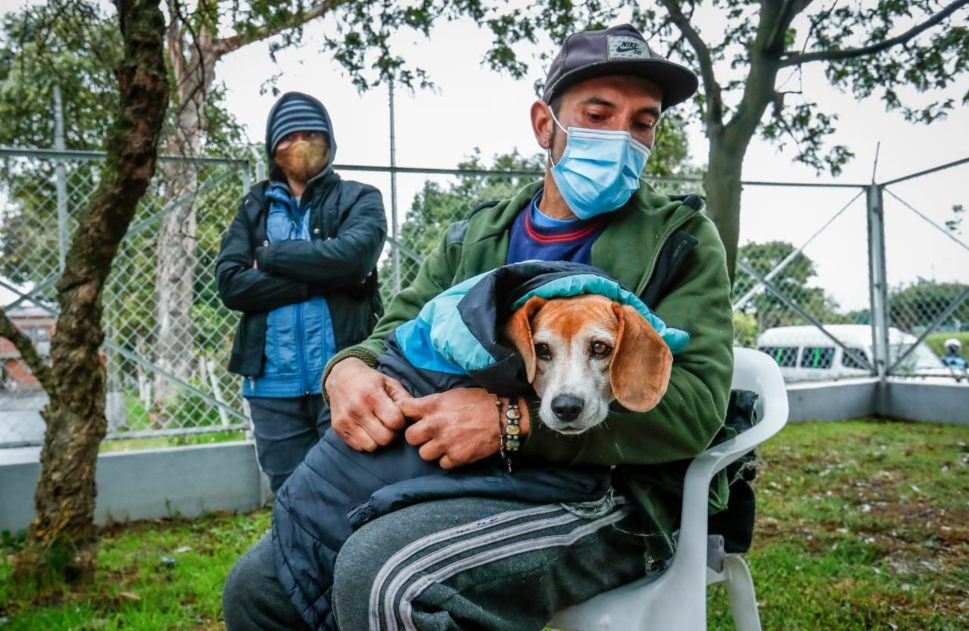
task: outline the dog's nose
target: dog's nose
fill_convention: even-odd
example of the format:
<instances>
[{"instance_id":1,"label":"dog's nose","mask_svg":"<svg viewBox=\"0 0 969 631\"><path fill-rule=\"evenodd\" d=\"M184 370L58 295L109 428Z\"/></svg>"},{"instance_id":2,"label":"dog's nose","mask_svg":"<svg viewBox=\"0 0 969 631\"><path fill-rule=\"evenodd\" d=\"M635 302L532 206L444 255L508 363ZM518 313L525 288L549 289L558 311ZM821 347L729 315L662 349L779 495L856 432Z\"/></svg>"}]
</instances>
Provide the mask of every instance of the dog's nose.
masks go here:
<instances>
[{"instance_id":1,"label":"dog's nose","mask_svg":"<svg viewBox=\"0 0 969 631\"><path fill-rule=\"evenodd\" d=\"M559 419L565 421L571 421L576 419L581 412L584 406L584 401L577 397L569 395L561 395L554 397L551 403L552 410Z\"/></svg>"}]
</instances>

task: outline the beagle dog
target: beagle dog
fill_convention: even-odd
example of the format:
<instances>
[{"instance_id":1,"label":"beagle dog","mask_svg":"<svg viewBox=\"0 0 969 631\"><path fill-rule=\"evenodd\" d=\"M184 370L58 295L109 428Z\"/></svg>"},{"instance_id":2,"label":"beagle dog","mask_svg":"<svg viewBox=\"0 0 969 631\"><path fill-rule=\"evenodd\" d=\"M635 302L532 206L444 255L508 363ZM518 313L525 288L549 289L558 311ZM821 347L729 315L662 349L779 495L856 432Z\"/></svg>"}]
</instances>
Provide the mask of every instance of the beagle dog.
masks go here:
<instances>
[{"instance_id":1,"label":"beagle dog","mask_svg":"<svg viewBox=\"0 0 969 631\"><path fill-rule=\"evenodd\" d=\"M535 295L511 315L504 328L504 334L524 360L527 378L542 401L539 416L547 427L564 434L579 434L594 427L606 419L610 403L615 400L631 411L644 412L652 409L666 392L672 365L672 354L666 343L633 307L616 303L602 295L582 295L568 298L545 299Z\"/></svg>"}]
</instances>

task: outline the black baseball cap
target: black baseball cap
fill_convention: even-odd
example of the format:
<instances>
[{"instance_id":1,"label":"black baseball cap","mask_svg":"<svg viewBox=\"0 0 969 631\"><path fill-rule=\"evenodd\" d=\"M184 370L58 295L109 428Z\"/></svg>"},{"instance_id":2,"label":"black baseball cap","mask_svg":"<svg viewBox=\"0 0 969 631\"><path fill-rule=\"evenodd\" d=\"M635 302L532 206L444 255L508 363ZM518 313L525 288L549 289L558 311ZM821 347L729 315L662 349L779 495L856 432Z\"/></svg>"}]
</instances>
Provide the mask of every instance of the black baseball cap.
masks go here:
<instances>
[{"instance_id":1,"label":"black baseball cap","mask_svg":"<svg viewBox=\"0 0 969 631\"><path fill-rule=\"evenodd\" d=\"M663 91L662 106L664 110L683 102L692 96L698 88L698 78L692 71L684 66L669 61L651 50L641 33L632 25L624 24L597 31L583 31L570 35L552 63L547 76L542 98L549 103L573 85L590 78L611 75L632 75L647 79L657 84Z\"/></svg>"}]
</instances>

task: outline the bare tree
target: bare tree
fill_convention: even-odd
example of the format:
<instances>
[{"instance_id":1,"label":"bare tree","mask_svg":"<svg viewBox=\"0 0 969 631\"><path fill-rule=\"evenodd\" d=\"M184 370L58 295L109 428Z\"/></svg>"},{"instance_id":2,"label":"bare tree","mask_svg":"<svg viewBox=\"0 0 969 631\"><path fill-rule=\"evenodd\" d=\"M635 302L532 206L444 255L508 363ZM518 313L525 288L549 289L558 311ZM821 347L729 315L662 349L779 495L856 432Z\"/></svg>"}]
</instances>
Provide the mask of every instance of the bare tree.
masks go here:
<instances>
[{"instance_id":1,"label":"bare tree","mask_svg":"<svg viewBox=\"0 0 969 631\"><path fill-rule=\"evenodd\" d=\"M42 414L47 426L41 458L42 473L35 494L36 517L30 525L25 550L17 557L16 574L56 575L72 581L89 577L96 568L97 534L94 521L96 491L95 478L98 450L106 431L105 406L105 370L98 350L104 338L101 321L103 288L120 243L155 171L156 157L168 99L169 86L164 59L164 19L157 0L119 0L115 3L125 52L116 72L119 96L115 119L106 139L107 155L96 194L80 217L57 288L59 312L51 348L51 365L47 367L26 336L18 332L0 308L0 335L12 340L50 398ZM70 2L54 2L56 11L71 11Z\"/></svg>"}]
</instances>

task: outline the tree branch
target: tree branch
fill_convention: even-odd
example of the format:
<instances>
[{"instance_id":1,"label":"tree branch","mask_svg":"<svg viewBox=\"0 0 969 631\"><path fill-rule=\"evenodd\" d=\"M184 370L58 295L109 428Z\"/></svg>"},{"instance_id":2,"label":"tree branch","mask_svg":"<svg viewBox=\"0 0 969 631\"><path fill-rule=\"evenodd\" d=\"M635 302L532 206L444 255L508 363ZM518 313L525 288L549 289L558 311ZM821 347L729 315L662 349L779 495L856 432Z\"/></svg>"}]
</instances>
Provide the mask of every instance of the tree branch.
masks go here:
<instances>
[{"instance_id":1,"label":"tree branch","mask_svg":"<svg viewBox=\"0 0 969 631\"><path fill-rule=\"evenodd\" d=\"M215 41L212 48L217 58L243 47L249 44L269 38L284 31L300 26L326 14L345 0L327 0L311 7L305 12L293 15L291 19L271 27L265 26L248 33L238 33Z\"/></svg>"},{"instance_id":2,"label":"tree branch","mask_svg":"<svg viewBox=\"0 0 969 631\"><path fill-rule=\"evenodd\" d=\"M785 0L779 9L776 20L774 25L774 29L766 40L764 46L765 50L773 50L778 49L783 50L787 31L796 16L798 15L810 4L811 0Z\"/></svg>"},{"instance_id":3,"label":"tree branch","mask_svg":"<svg viewBox=\"0 0 969 631\"><path fill-rule=\"evenodd\" d=\"M170 21L166 33L169 57L172 63L176 86L184 79L187 62L183 48L183 42L181 24L186 21L180 10L180 2L177 0L168 0L169 17Z\"/></svg>"},{"instance_id":4,"label":"tree branch","mask_svg":"<svg viewBox=\"0 0 969 631\"><path fill-rule=\"evenodd\" d=\"M810 26L807 34L805 38L803 47L799 54L803 54L815 31L831 14L837 6L837 0L833 0L829 8L825 9L819 14L809 18Z\"/></svg>"},{"instance_id":5,"label":"tree branch","mask_svg":"<svg viewBox=\"0 0 969 631\"><path fill-rule=\"evenodd\" d=\"M859 57L881 52L899 44L904 43L941 22L961 8L969 4L969 0L957 0L924 22L895 37L864 47L840 50L831 50L792 55L781 60L780 65L784 67L803 64L815 61L834 61Z\"/></svg>"},{"instance_id":6,"label":"tree branch","mask_svg":"<svg viewBox=\"0 0 969 631\"><path fill-rule=\"evenodd\" d=\"M0 336L10 341L19 352L21 357L45 390L50 394L50 369L38 353L31 339L17 328L7 315L4 309L0 307Z\"/></svg>"},{"instance_id":7,"label":"tree branch","mask_svg":"<svg viewBox=\"0 0 969 631\"><path fill-rule=\"evenodd\" d=\"M669 15L671 20L690 44L696 53L707 98L707 107L708 131L713 131L722 125L723 110L722 91L714 73L713 63L711 51L682 11L678 3L674 0L661 0Z\"/></svg>"}]
</instances>

